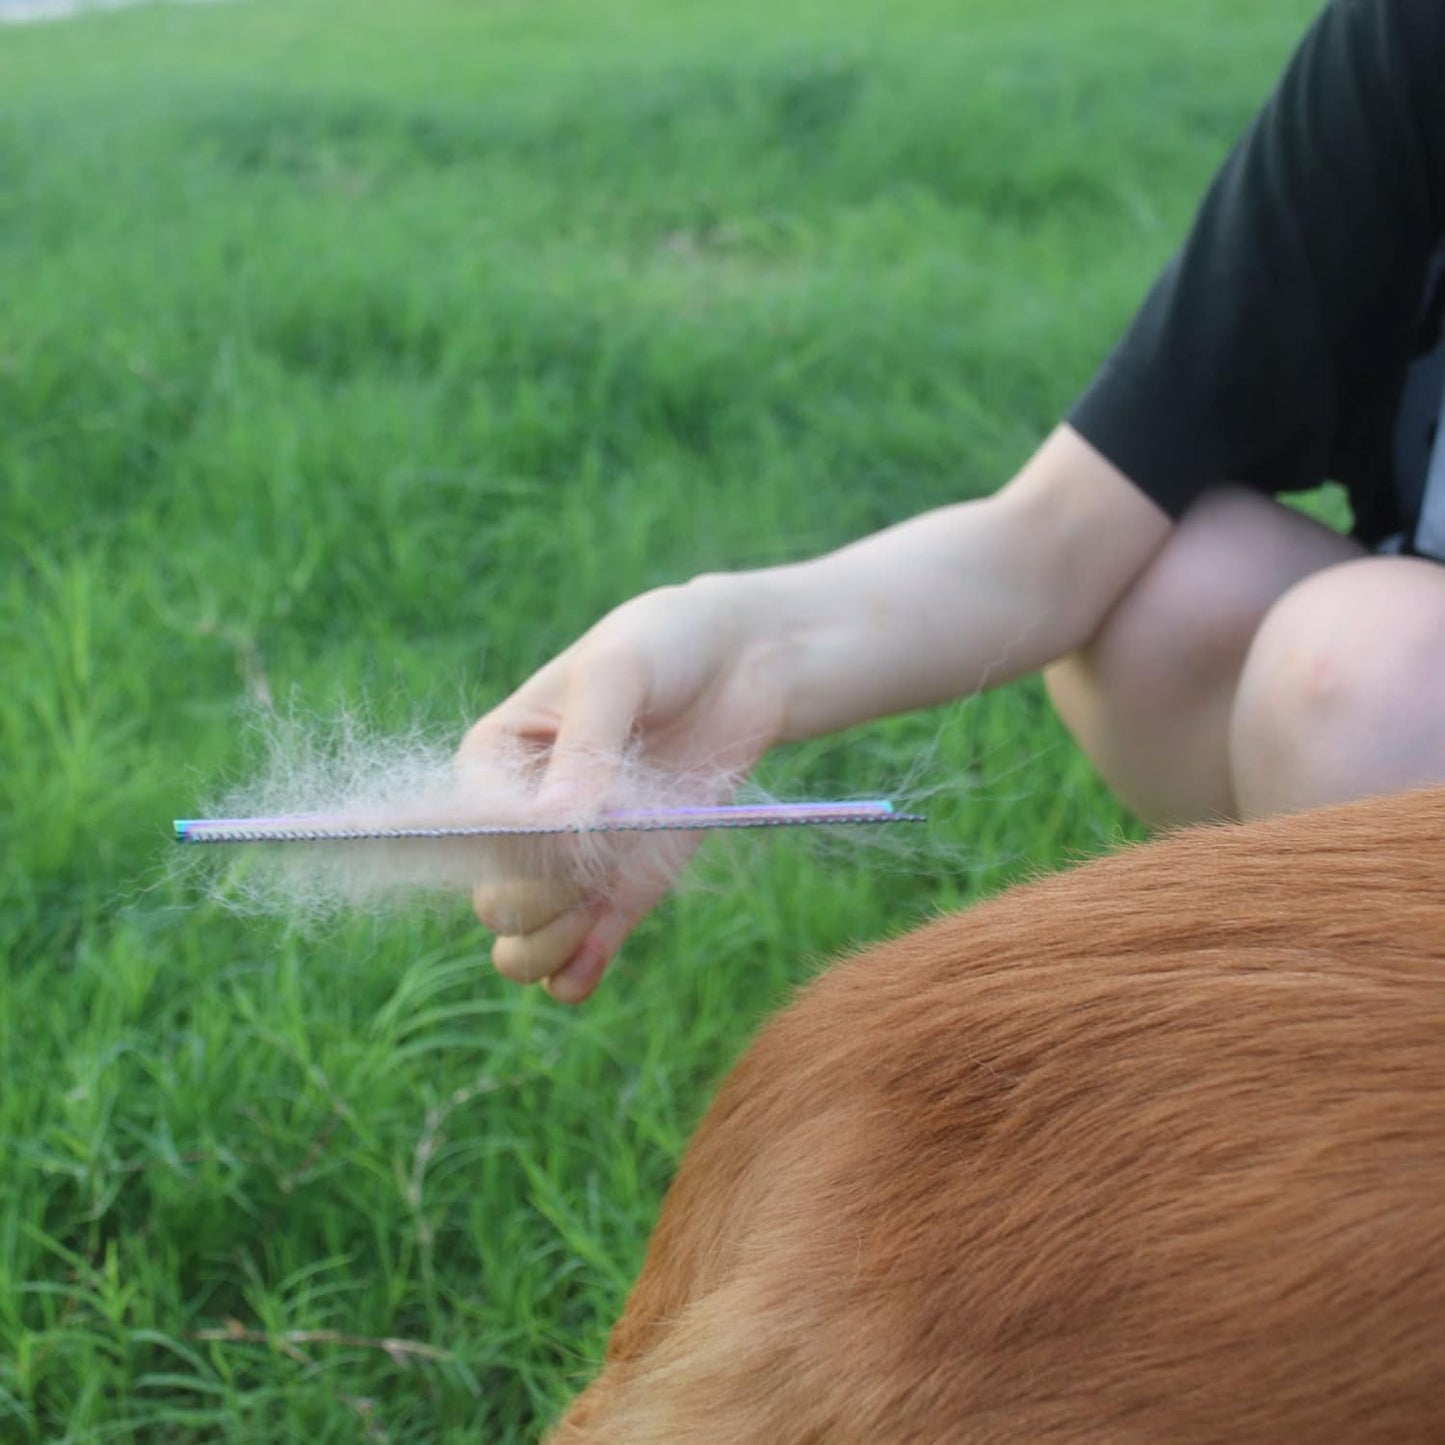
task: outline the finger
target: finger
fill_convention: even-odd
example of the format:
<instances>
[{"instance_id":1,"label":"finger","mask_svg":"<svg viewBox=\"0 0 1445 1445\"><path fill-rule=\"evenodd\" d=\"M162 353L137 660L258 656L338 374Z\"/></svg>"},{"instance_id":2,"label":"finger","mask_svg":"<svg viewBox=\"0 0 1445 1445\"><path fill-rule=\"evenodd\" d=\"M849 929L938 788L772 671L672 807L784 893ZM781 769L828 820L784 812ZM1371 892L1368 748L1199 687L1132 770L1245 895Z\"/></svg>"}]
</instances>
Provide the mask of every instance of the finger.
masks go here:
<instances>
[{"instance_id":1,"label":"finger","mask_svg":"<svg viewBox=\"0 0 1445 1445\"><path fill-rule=\"evenodd\" d=\"M622 759L645 702L645 683L639 667L615 660L578 668L570 685L552 749L552 755L537 796L539 807L577 815L601 808L614 787Z\"/></svg>"},{"instance_id":2,"label":"finger","mask_svg":"<svg viewBox=\"0 0 1445 1445\"><path fill-rule=\"evenodd\" d=\"M543 980L542 986L550 996L559 1002L570 1005L580 1004L590 997L599 985L612 956L601 943L596 943L589 937L563 969Z\"/></svg>"},{"instance_id":3,"label":"finger","mask_svg":"<svg viewBox=\"0 0 1445 1445\"><path fill-rule=\"evenodd\" d=\"M666 894L678 874L702 842L697 834L678 834L666 839L660 834L648 838L654 846L649 860L632 859L641 869L625 881L609 903L595 914L593 926L572 956L543 982L547 992L563 1003L581 1003L595 991L605 971L631 931Z\"/></svg>"},{"instance_id":4,"label":"finger","mask_svg":"<svg viewBox=\"0 0 1445 1445\"><path fill-rule=\"evenodd\" d=\"M522 935L510 935L499 938L493 947L492 960L498 971L516 983L532 983L548 977L571 959L583 944L597 919L597 905L585 904L569 910L534 932Z\"/></svg>"},{"instance_id":5,"label":"finger","mask_svg":"<svg viewBox=\"0 0 1445 1445\"><path fill-rule=\"evenodd\" d=\"M563 653L549 662L513 693L473 723L463 736L457 750L457 761L464 766L476 760L499 756L511 757L519 753L538 755L549 750L557 731L559 716L558 703L565 694L569 653Z\"/></svg>"},{"instance_id":6,"label":"finger","mask_svg":"<svg viewBox=\"0 0 1445 1445\"><path fill-rule=\"evenodd\" d=\"M560 878L534 878L505 883L482 884L473 893L474 912L482 924L498 935L524 935L533 933L579 904L586 895L576 883Z\"/></svg>"},{"instance_id":7,"label":"finger","mask_svg":"<svg viewBox=\"0 0 1445 1445\"><path fill-rule=\"evenodd\" d=\"M524 826L530 815L532 792L550 741L531 737L523 731L529 721L523 716L504 724L490 716L473 725L464 736L451 761L455 803L478 821Z\"/></svg>"},{"instance_id":8,"label":"finger","mask_svg":"<svg viewBox=\"0 0 1445 1445\"><path fill-rule=\"evenodd\" d=\"M514 699L510 699L471 725L463 736L457 750L457 756L461 760L524 748L534 748L549 745L556 728L555 718L546 712L519 705Z\"/></svg>"},{"instance_id":9,"label":"finger","mask_svg":"<svg viewBox=\"0 0 1445 1445\"><path fill-rule=\"evenodd\" d=\"M578 948L565 965L544 980L543 987L557 1001L573 1005L583 1002L595 992L607 968L615 957L623 942L643 915L611 908L597 920Z\"/></svg>"}]
</instances>

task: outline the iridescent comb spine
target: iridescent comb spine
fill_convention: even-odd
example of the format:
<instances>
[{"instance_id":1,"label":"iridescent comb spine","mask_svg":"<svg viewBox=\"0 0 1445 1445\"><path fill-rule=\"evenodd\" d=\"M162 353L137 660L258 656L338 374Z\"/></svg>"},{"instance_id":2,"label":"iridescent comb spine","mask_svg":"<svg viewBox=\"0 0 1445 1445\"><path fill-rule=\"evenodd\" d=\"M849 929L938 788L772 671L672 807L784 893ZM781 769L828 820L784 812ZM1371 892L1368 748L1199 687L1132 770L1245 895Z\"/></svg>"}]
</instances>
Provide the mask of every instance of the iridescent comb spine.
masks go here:
<instances>
[{"instance_id":1,"label":"iridescent comb spine","mask_svg":"<svg viewBox=\"0 0 1445 1445\"><path fill-rule=\"evenodd\" d=\"M176 842L191 844L291 842L551 836L575 833L673 831L923 822L921 815L898 812L889 799L853 802L799 802L617 810L599 814L593 821L571 824L515 825L465 824L385 826L333 815L304 814L234 819L176 820L174 824Z\"/></svg>"}]
</instances>

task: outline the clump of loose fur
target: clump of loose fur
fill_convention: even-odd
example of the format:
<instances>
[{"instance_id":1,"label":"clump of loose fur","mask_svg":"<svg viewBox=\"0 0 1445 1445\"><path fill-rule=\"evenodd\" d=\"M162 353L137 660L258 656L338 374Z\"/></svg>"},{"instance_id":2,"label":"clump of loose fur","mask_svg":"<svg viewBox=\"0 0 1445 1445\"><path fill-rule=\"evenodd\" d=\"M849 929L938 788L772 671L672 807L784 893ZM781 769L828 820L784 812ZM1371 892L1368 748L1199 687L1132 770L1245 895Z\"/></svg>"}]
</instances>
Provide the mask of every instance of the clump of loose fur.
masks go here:
<instances>
[{"instance_id":1,"label":"clump of loose fur","mask_svg":"<svg viewBox=\"0 0 1445 1445\"><path fill-rule=\"evenodd\" d=\"M561 826L577 831L539 836L370 839L193 846L177 850L185 866L213 869L214 896L241 912L277 912L302 920L366 906L386 906L415 893L469 891L481 885L510 884L523 880L564 878L600 895L618 885L672 872L687 842L674 833L613 833L586 829L600 809L657 809L722 802L738 794L741 779L718 768L681 773L649 766L636 755L608 761L606 797L565 806L538 800L544 760L520 745L457 758L454 739L433 736L420 729L385 737L349 717L325 726L293 718L271 719L264 728L265 761L257 776L205 805L207 815L226 818L321 817L340 827L389 830L475 826Z\"/></svg>"},{"instance_id":2,"label":"clump of loose fur","mask_svg":"<svg viewBox=\"0 0 1445 1445\"><path fill-rule=\"evenodd\" d=\"M261 760L244 782L202 798L190 814L210 818L273 818L309 815L356 829L547 825L574 830L551 836L420 839L353 839L316 842L192 845L174 849L174 865L224 906L243 913L280 915L303 925L359 910L392 910L417 899L540 880L566 880L599 899L654 880L673 880L703 839L699 832L589 832L585 826L602 810L664 810L729 802L763 803L780 801L755 781L715 765L679 770L650 763L640 744L621 757L563 761L567 777L596 776L597 794L569 802L548 801L543 785L555 757L520 743L457 754L461 725L384 731L353 711L331 719L270 711L254 720L250 729ZM920 827L840 827L808 828L806 841L790 830L790 847L806 847L824 869L858 866L860 852L870 872L910 873L922 867L961 875L977 865L976 849ZM902 811L917 811L941 792L957 792L957 778L942 778L938 738L916 750L902 783L857 791L826 789L829 801L888 795ZM731 850L709 849L714 864L765 845L756 833L749 843L732 834ZM725 887L739 886L731 868Z\"/></svg>"}]
</instances>

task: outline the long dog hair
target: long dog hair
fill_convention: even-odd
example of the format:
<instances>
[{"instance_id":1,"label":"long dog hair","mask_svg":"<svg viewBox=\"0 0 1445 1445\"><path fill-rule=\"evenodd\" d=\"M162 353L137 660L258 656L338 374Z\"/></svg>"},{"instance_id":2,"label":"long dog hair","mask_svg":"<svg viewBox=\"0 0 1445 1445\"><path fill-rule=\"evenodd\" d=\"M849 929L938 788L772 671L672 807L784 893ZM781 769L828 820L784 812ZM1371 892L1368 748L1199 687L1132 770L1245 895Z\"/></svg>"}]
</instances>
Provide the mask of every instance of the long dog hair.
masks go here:
<instances>
[{"instance_id":1,"label":"long dog hair","mask_svg":"<svg viewBox=\"0 0 1445 1445\"><path fill-rule=\"evenodd\" d=\"M1017 889L832 967L764 1028L699 1127L666 1200L639 1280L611 1338L604 1369L555 1430L555 1445L768 1442L1401 1442L1445 1439L1445 791L1427 791L1255 824L1194 829Z\"/></svg>"}]
</instances>

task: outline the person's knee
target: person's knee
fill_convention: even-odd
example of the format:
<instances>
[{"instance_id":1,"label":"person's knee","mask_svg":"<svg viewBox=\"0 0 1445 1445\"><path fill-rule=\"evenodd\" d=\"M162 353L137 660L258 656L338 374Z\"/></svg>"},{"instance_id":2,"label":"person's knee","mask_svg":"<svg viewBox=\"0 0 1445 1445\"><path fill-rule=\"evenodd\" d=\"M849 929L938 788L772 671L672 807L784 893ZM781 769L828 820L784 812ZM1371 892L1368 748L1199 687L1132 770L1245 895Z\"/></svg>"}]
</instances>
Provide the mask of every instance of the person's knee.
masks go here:
<instances>
[{"instance_id":1,"label":"person's knee","mask_svg":"<svg viewBox=\"0 0 1445 1445\"><path fill-rule=\"evenodd\" d=\"M1230 711L1242 667L1261 621L1280 596L1307 574L1359 554L1359 545L1272 501L1238 487L1222 487L1205 494L1186 515L1162 552L1119 602L1087 647L1047 669L1045 677L1055 709L1111 787L1140 817L1158 826L1234 814L1228 747Z\"/></svg>"},{"instance_id":2,"label":"person's knee","mask_svg":"<svg viewBox=\"0 0 1445 1445\"><path fill-rule=\"evenodd\" d=\"M1251 585L1221 587L1228 545L1238 546L1259 509L1273 505L1227 487L1202 498L1149 568L1138 578L1082 649L1052 664L1044 674L1050 697L1063 720L1091 752L1104 735L1128 736L1132 753L1135 733L1153 717L1190 717L1223 685L1232 686L1268 598L1257 598Z\"/></svg>"},{"instance_id":3,"label":"person's knee","mask_svg":"<svg viewBox=\"0 0 1445 1445\"><path fill-rule=\"evenodd\" d=\"M1370 558L1334 567L1305 579L1280 598L1261 623L1244 663L1230 721L1231 772L1237 808L1244 817L1291 811L1356 797L1395 791L1445 779L1445 569L1412 559Z\"/></svg>"}]
</instances>

